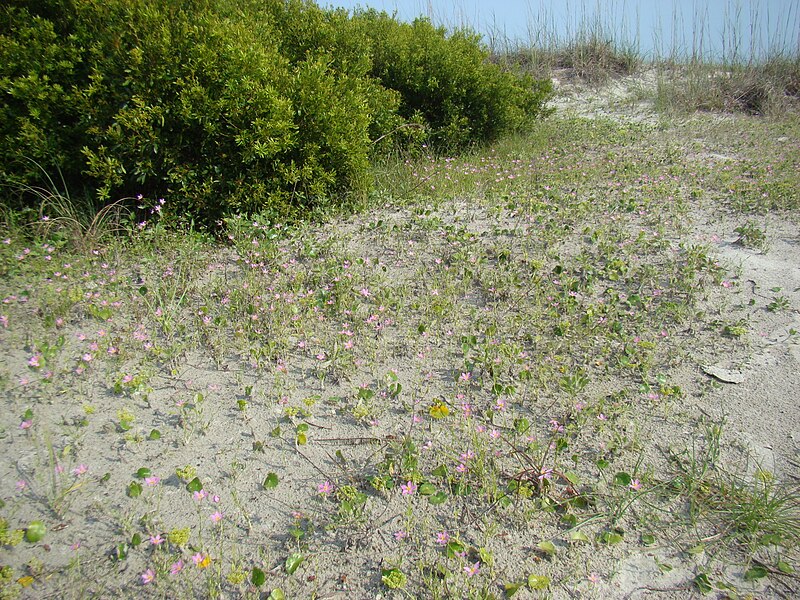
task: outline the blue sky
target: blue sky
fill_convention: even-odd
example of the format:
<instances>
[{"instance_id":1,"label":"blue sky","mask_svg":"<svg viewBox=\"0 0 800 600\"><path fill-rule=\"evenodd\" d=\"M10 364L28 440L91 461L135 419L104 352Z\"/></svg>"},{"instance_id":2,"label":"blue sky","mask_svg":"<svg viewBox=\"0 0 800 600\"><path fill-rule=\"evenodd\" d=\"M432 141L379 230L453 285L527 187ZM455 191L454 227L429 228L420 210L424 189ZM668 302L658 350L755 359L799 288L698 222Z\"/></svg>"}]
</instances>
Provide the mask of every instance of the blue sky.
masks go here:
<instances>
[{"instance_id":1,"label":"blue sky","mask_svg":"<svg viewBox=\"0 0 800 600\"><path fill-rule=\"evenodd\" d=\"M800 51L800 0L466 0L317 0L319 5L352 8L356 6L378 8L407 21L419 15L432 16L434 22L451 27L467 25L483 34L487 41L508 39L525 43L540 36L543 31L552 36L554 31L561 41L581 30L582 26L588 24L596 31L598 22L608 35L617 41L638 42L640 51L646 54L668 55L674 50L684 53L700 49L708 56L720 56L723 50L730 59L735 48L740 57L775 46L795 52Z\"/></svg>"}]
</instances>

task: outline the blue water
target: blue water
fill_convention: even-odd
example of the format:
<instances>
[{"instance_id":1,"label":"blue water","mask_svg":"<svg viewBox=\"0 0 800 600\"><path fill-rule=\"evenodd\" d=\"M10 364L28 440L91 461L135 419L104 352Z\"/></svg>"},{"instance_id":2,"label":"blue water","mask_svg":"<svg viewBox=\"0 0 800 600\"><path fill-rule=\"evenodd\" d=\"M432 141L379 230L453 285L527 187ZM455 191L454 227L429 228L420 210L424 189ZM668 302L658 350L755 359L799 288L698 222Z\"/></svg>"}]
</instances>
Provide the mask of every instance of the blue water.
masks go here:
<instances>
[{"instance_id":1,"label":"blue water","mask_svg":"<svg viewBox=\"0 0 800 600\"><path fill-rule=\"evenodd\" d=\"M792 55L800 52L800 0L666 0L660 1L612 0L319 0L319 5L351 8L358 6L375 8L395 15L402 20L411 20L419 16L428 16L436 23L451 28L467 26L482 34L488 44L502 47L505 42L527 44L538 39L548 42L565 42L583 31L600 31L618 43L633 46L641 53L654 58L674 56L737 60L745 60L779 52Z\"/></svg>"}]
</instances>

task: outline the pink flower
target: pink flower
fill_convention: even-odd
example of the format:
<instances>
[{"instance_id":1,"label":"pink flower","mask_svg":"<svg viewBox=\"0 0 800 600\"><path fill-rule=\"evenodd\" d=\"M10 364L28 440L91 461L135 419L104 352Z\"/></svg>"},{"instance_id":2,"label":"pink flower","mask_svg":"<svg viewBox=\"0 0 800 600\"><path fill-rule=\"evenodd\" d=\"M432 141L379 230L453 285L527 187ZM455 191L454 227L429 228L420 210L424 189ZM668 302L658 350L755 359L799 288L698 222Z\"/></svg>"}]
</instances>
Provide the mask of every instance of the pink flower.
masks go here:
<instances>
[{"instance_id":1,"label":"pink flower","mask_svg":"<svg viewBox=\"0 0 800 600\"><path fill-rule=\"evenodd\" d=\"M326 480L318 485L318 493L321 495L326 496L332 493L334 488L333 484L329 481Z\"/></svg>"},{"instance_id":2,"label":"pink flower","mask_svg":"<svg viewBox=\"0 0 800 600\"><path fill-rule=\"evenodd\" d=\"M443 531L436 534L436 543L441 546L447 545L450 540L450 536L448 532Z\"/></svg>"},{"instance_id":3,"label":"pink flower","mask_svg":"<svg viewBox=\"0 0 800 600\"><path fill-rule=\"evenodd\" d=\"M205 561L206 557L204 554L198 552L191 557L193 562L195 565L199 565Z\"/></svg>"},{"instance_id":4,"label":"pink flower","mask_svg":"<svg viewBox=\"0 0 800 600\"><path fill-rule=\"evenodd\" d=\"M637 479L633 479L629 485L629 486L632 490L637 491L641 490L642 487L642 483Z\"/></svg>"},{"instance_id":5,"label":"pink flower","mask_svg":"<svg viewBox=\"0 0 800 600\"><path fill-rule=\"evenodd\" d=\"M207 497L208 493L204 490L200 490L195 492L194 491L193 496L194 500L199 502L203 500Z\"/></svg>"},{"instance_id":6,"label":"pink flower","mask_svg":"<svg viewBox=\"0 0 800 600\"><path fill-rule=\"evenodd\" d=\"M29 429L32 425L32 420L28 419L21 421L19 428L25 430Z\"/></svg>"},{"instance_id":7,"label":"pink flower","mask_svg":"<svg viewBox=\"0 0 800 600\"><path fill-rule=\"evenodd\" d=\"M210 515L210 520L215 523L219 523L222 519L223 518L223 514L221 512L217 511Z\"/></svg>"},{"instance_id":8,"label":"pink flower","mask_svg":"<svg viewBox=\"0 0 800 600\"><path fill-rule=\"evenodd\" d=\"M406 531L402 530L397 530L399 531L394 532L393 536L396 540L401 541L406 539L410 536L409 535Z\"/></svg>"},{"instance_id":9,"label":"pink flower","mask_svg":"<svg viewBox=\"0 0 800 600\"><path fill-rule=\"evenodd\" d=\"M413 481L409 481L405 484L401 484L401 491L402 495L406 496L413 495L417 490L417 486Z\"/></svg>"},{"instance_id":10,"label":"pink flower","mask_svg":"<svg viewBox=\"0 0 800 600\"><path fill-rule=\"evenodd\" d=\"M80 476L88 472L88 468L85 464L81 464L72 470L72 474L75 476Z\"/></svg>"},{"instance_id":11,"label":"pink flower","mask_svg":"<svg viewBox=\"0 0 800 600\"><path fill-rule=\"evenodd\" d=\"M33 355L28 361L28 365L33 368L39 368L41 365L41 358L43 358L39 355Z\"/></svg>"},{"instance_id":12,"label":"pink flower","mask_svg":"<svg viewBox=\"0 0 800 600\"><path fill-rule=\"evenodd\" d=\"M16 482L16 486L15 486L17 491L24 491L27 487L27 483L23 480L19 480Z\"/></svg>"},{"instance_id":13,"label":"pink flower","mask_svg":"<svg viewBox=\"0 0 800 600\"><path fill-rule=\"evenodd\" d=\"M156 534L155 536L150 536L149 541L151 545L155 545L156 546L161 544L165 541L160 534Z\"/></svg>"},{"instance_id":14,"label":"pink flower","mask_svg":"<svg viewBox=\"0 0 800 600\"><path fill-rule=\"evenodd\" d=\"M470 578L474 576L479 573L480 567L480 562L476 562L473 564L464 566L464 570L466 574Z\"/></svg>"},{"instance_id":15,"label":"pink flower","mask_svg":"<svg viewBox=\"0 0 800 600\"><path fill-rule=\"evenodd\" d=\"M597 584L601 582L602 580L601 576L598 573L592 572L587 578L591 584Z\"/></svg>"},{"instance_id":16,"label":"pink flower","mask_svg":"<svg viewBox=\"0 0 800 600\"><path fill-rule=\"evenodd\" d=\"M459 377L459 381L468 382L471 378L471 373L469 372L462 372L460 376Z\"/></svg>"},{"instance_id":17,"label":"pink flower","mask_svg":"<svg viewBox=\"0 0 800 600\"><path fill-rule=\"evenodd\" d=\"M143 585L150 584L155 578L155 573L152 569L148 569L143 573L141 575L141 581Z\"/></svg>"},{"instance_id":18,"label":"pink flower","mask_svg":"<svg viewBox=\"0 0 800 600\"><path fill-rule=\"evenodd\" d=\"M182 560L178 560L178 561L172 564L170 568L170 574L174 576L178 574L184 567L184 564Z\"/></svg>"}]
</instances>

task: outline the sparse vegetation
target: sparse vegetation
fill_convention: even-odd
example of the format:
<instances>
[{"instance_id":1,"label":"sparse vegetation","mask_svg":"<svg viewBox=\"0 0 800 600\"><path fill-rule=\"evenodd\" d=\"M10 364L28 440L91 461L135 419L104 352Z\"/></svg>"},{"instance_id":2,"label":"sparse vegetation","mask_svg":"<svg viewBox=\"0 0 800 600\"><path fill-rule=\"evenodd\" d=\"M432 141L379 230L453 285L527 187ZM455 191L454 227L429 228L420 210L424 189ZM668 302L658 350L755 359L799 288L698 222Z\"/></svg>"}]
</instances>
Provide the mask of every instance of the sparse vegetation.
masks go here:
<instances>
[{"instance_id":1,"label":"sparse vegetation","mask_svg":"<svg viewBox=\"0 0 800 600\"><path fill-rule=\"evenodd\" d=\"M702 112L689 119L638 120L555 112L530 130L511 133L524 115L545 114L545 86L526 94L483 62L475 37L447 34L424 21L403 26L378 13L326 12L307 2L264 4L283 43L262 51L285 59L267 67L348 94L363 84L391 111L365 107L361 142L391 134L362 156L372 192L356 207L339 201L292 204L319 161L282 197L296 208L285 212L243 196L214 215L215 238L181 217L188 202L198 210L219 191L201 171L173 183L197 185L205 196L165 188L164 195L86 208L73 194L70 173L57 174L31 152L44 185L12 177L0 229L0 548L0 598L33 597L305 598L334 596L405 598L609 597L648 588L661 573L679 574L676 593L793 596L800 562L800 505L796 465L777 436L767 464L725 418L731 392L722 369L697 366L754 352L770 325L770 352L790 352L798 290L752 282L719 256L723 245L759 260L750 249L784 251L781 222L796 223L800 182L796 153L800 124L795 114L720 120ZM412 78L410 47L427 47L426 68L467 76L438 108L401 99L433 93L430 81ZM615 50L596 38L584 75L594 84L637 63L616 64ZM144 1L90 8L156 19ZM496 92L480 109L464 100L462 85ZM54 27L34 18L28 33L53 43ZM366 61L360 51L390 37L400 40ZM241 32L242 65L250 68L252 32ZM222 24L201 19L195 26L223 36ZM486 118L487 107L503 105L502 124ZM409 122L419 124L429 137L397 131ZM188 7L169 27L194 24ZM326 133L313 127L303 142L312 145ZM338 49L321 62L311 58L319 48ZM383 84L349 77L370 70ZM32 210L16 205L19 190L27 193ZM163 64L149 74L172 83ZM216 41L186 51L206 55ZM257 84L259 98L282 103Z\"/></svg>"}]
</instances>

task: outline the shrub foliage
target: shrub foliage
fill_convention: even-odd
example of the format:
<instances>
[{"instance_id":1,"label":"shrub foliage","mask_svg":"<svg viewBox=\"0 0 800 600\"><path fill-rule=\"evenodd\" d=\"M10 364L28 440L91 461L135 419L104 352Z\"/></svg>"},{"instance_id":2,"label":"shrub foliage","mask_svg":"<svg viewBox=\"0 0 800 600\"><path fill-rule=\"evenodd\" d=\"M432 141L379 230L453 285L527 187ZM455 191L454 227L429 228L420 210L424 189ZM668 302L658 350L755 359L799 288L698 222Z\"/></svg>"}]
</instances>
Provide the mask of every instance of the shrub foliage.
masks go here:
<instances>
[{"instance_id":1,"label":"shrub foliage","mask_svg":"<svg viewBox=\"0 0 800 600\"><path fill-rule=\"evenodd\" d=\"M326 10L303 0L15 0L0 7L0 178L16 186L37 185L46 173L60 172L73 197L108 202L120 197L167 198L172 213L211 226L228 213L268 211L299 214L325 203L363 194L369 188L369 160L376 153L409 140L404 124L415 123L435 143L448 148L486 142L541 115L549 90L548 85L515 76L487 63L487 53L475 35L465 32L448 33L424 20L404 25L382 13ZM14 201L22 206L35 200L22 194Z\"/></svg>"}]
</instances>

